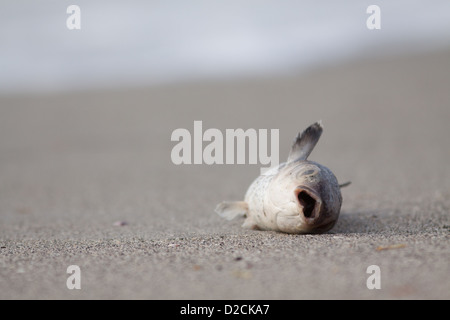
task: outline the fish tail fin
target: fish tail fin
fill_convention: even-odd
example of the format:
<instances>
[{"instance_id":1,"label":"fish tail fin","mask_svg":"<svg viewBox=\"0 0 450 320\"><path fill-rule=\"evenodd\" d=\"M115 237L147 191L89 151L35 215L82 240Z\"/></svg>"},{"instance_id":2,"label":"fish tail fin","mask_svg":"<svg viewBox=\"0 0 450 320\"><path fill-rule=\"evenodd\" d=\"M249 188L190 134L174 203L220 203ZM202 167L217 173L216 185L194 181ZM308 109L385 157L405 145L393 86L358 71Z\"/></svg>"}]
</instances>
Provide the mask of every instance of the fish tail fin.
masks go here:
<instances>
[{"instance_id":1,"label":"fish tail fin","mask_svg":"<svg viewBox=\"0 0 450 320\"><path fill-rule=\"evenodd\" d=\"M247 215L248 211L248 206L247 202L243 201L225 201L219 204L218 204L216 208L215 207L215 212L220 216L228 220L231 220L237 217L244 217Z\"/></svg>"}]
</instances>

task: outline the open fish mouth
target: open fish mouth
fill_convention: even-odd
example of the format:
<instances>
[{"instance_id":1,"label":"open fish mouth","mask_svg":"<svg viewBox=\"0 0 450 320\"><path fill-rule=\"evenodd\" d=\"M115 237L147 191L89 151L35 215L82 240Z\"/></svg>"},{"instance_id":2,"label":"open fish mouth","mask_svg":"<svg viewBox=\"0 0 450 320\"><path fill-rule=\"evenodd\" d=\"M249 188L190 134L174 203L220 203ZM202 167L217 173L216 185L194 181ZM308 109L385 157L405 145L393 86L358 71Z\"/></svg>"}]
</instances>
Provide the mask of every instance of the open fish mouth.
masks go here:
<instances>
[{"instance_id":1,"label":"open fish mouth","mask_svg":"<svg viewBox=\"0 0 450 320\"><path fill-rule=\"evenodd\" d=\"M314 210L316 205L316 200L312 197L305 191L300 191L302 192L299 192L297 197L301 206L303 207L303 213L306 218L314 218L314 214L315 214Z\"/></svg>"},{"instance_id":2,"label":"open fish mouth","mask_svg":"<svg viewBox=\"0 0 450 320\"><path fill-rule=\"evenodd\" d=\"M311 223L315 221L319 218L322 202L320 196L314 191L308 187L304 186L300 186L295 189L295 193L296 197L298 203L301 208L303 216L306 222Z\"/></svg>"}]
</instances>

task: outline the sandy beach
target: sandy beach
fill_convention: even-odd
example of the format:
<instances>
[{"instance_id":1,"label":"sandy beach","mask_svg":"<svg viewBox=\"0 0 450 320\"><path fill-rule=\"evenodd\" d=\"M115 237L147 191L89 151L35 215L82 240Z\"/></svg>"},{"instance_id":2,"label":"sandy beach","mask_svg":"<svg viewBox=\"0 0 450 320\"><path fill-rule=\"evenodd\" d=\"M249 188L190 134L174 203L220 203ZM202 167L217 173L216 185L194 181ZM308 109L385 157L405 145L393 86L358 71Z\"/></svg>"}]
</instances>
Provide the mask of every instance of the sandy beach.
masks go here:
<instances>
[{"instance_id":1,"label":"sandy beach","mask_svg":"<svg viewBox=\"0 0 450 320\"><path fill-rule=\"evenodd\" d=\"M449 139L450 135L450 50L431 53L365 60L319 70L300 76L190 83L142 88L123 88L100 91L0 96L0 299L450 299L449 265L450 157ZM173 165L170 155L172 148L171 133L178 128L193 130L194 120L202 120L204 128L280 129L280 161L286 160L293 137L313 122L323 120L324 134L309 158L329 167L341 182L352 181L350 186L342 190L344 200L339 221L330 232L320 235L293 235L274 232L245 230L241 228L242 220L224 221L213 210L222 200L242 200L249 185L260 172L260 165ZM69 265L78 265L81 271L81 290L69 290L66 285ZM369 290L366 285L369 265L378 265L381 271L381 289Z\"/></svg>"}]
</instances>

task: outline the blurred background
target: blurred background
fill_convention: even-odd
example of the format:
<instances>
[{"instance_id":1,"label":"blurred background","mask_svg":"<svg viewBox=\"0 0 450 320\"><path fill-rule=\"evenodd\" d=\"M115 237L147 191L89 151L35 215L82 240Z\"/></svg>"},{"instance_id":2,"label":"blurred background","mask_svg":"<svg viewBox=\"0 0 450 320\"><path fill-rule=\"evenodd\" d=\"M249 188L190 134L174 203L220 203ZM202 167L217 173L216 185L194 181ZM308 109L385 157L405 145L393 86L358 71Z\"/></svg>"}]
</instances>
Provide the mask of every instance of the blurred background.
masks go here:
<instances>
[{"instance_id":1,"label":"blurred background","mask_svg":"<svg viewBox=\"0 0 450 320\"><path fill-rule=\"evenodd\" d=\"M154 1L134 0L125 2L115 0L79 1L51 0L30 1L20 0L14 1L2 0L0 14L0 92L72 90L110 86L133 86L204 79L296 73L362 57L423 51L450 45L449 1L443 0L426 1L416 0L377 1L381 11L381 30L367 30L367 8L373 1L348 0L344 1L270 1L231 1L213 2L204 0L184 1ZM67 30L67 6L77 4L81 10L81 30Z\"/></svg>"}]
</instances>

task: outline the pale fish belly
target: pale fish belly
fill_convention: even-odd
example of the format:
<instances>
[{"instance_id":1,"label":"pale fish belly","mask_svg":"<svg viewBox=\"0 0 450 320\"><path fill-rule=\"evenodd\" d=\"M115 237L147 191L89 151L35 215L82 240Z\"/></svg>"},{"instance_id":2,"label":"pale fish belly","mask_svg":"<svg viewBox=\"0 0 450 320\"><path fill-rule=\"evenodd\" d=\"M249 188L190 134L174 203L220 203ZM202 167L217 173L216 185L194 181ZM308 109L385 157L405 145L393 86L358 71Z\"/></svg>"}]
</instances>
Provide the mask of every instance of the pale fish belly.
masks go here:
<instances>
[{"instance_id":1,"label":"pale fish belly","mask_svg":"<svg viewBox=\"0 0 450 320\"><path fill-rule=\"evenodd\" d=\"M272 230L277 229L276 220L274 217L270 217L264 208L264 199L269 185L275 175L261 175L251 184L245 196L245 202L247 202L249 210L247 219L249 224L253 224L257 226L260 230Z\"/></svg>"}]
</instances>

